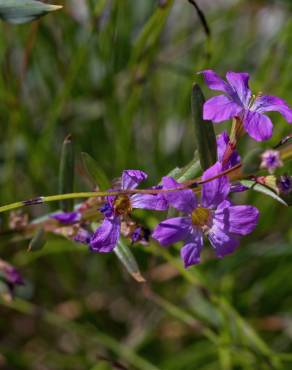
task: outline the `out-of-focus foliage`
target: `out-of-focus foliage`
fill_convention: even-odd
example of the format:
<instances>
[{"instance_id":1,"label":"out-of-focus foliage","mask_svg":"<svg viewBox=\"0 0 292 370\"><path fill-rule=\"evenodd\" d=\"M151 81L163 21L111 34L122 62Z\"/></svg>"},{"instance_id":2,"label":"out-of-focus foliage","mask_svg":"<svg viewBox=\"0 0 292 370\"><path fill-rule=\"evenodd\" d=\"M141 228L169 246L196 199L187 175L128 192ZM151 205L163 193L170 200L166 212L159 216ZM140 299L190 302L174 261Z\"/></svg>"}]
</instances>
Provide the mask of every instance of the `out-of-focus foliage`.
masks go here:
<instances>
[{"instance_id":1,"label":"out-of-focus foliage","mask_svg":"<svg viewBox=\"0 0 292 370\"><path fill-rule=\"evenodd\" d=\"M1 204L34 196L58 193L58 174L62 142L68 134L72 134L77 155L75 190L92 190L82 163L80 152L89 152L109 179L116 177L126 168L141 168L149 174L149 184L155 184L174 167L182 167L194 158L195 142L190 100L193 81L203 84L196 72L211 67L223 76L227 70L251 72L251 89L279 96L292 103L292 22L290 1L262 1L197 0L211 27L211 38L207 39L194 7L187 1L153 0L66 0L58 2L65 9L30 25L12 26L1 23L0 41L0 115L1 119L0 158ZM17 291L15 302L2 304L0 315L0 369L54 369L82 370L121 369L214 370L292 369L292 285L291 278L292 250L291 209L255 191L239 194L236 201L255 205L261 210L260 222L255 232L243 241L238 251L223 260L214 259L210 246L205 247L202 264L184 271L175 246L168 251L154 244L132 247L146 284L135 283L114 255L90 254L85 246L76 245L61 238L49 237L45 247L34 253L27 253L28 241L4 232L7 228L7 215L2 216L1 256L19 268L26 278L26 284ZM273 140L262 144L263 148L275 146L290 128L277 113L272 118L275 124ZM140 211L137 216L151 228L161 215ZM57 209L58 205L53 203L48 207L36 207L29 210L32 218ZM242 155L254 148L256 143L245 137L239 149ZM220 130L230 127L231 123L220 125ZM204 88L204 95L210 98L211 92Z\"/></svg>"}]
</instances>

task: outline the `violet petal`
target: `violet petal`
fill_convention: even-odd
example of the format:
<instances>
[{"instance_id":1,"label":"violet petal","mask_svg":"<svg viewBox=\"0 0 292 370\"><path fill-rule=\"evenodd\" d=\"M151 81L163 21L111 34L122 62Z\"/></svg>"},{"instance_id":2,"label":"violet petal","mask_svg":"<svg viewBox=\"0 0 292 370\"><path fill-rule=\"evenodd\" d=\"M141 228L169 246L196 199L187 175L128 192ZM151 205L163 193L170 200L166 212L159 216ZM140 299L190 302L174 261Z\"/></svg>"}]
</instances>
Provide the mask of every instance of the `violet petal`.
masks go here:
<instances>
[{"instance_id":1,"label":"violet petal","mask_svg":"<svg viewBox=\"0 0 292 370\"><path fill-rule=\"evenodd\" d=\"M202 203L204 207L208 207L214 208L226 198L230 190L230 184L229 180L227 176L222 176L210 181L203 184L202 189ZM206 180L215 176L222 172L222 163L217 162L204 172L202 176L202 180Z\"/></svg>"},{"instance_id":2,"label":"violet petal","mask_svg":"<svg viewBox=\"0 0 292 370\"><path fill-rule=\"evenodd\" d=\"M160 211L164 211L168 209L168 203L164 196L165 195L159 194L155 195L149 194L136 194L130 197L132 207L135 208L153 210Z\"/></svg>"},{"instance_id":3,"label":"violet petal","mask_svg":"<svg viewBox=\"0 0 292 370\"><path fill-rule=\"evenodd\" d=\"M252 111L255 111L259 113L262 113L270 111L276 111L280 113L285 119L288 123L292 123L292 111L291 109L286 102L282 99L274 96L269 96L265 95L257 98L256 99L252 107L251 108Z\"/></svg>"},{"instance_id":4,"label":"violet petal","mask_svg":"<svg viewBox=\"0 0 292 370\"><path fill-rule=\"evenodd\" d=\"M229 136L226 131L223 131L222 133L218 135L216 140L217 144L217 151L218 161L221 162L223 161L224 155L229 144L230 140ZM239 163L241 159L237 151L235 149L229 159L227 167L231 167Z\"/></svg>"},{"instance_id":5,"label":"violet petal","mask_svg":"<svg viewBox=\"0 0 292 370\"><path fill-rule=\"evenodd\" d=\"M92 233L91 233L85 229L84 228L80 228L74 238L74 241L84 244L89 244L92 237Z\"/></svg>"},{"instance_id":6,"label":"violet petal","mask_svg":"<svg viewBox=\"0 0 292 370\"><path fill-rule=\"evenodd\" d=\"M249 74L247 73L227 72L226 77L227 80L232 87L233 89L236 93L240 102L246 107L248 106L249 101L251 97L251 92L248 85L249 78Z\"/></svg>"},{"instance_id":7,"label":"violet petal","mask_svg":"<svg viewBox=\"0 0 292 370\"><path fill-rule=\"evenodd\" d=\"M63 224L69 224L74 223L80 221L81 217L81 214L78 212L73 211L75 212L62 212L51 215L50 217L58 221Z\"/></svg>"},{"instance_id":8,"label":"violet petal","mask_svg":"<svg viewBox=\"0 0 292 370\"><path fill-rule=\"evenodd\" d=\"M193 228L192 232L190 234L187 238L184 245L181 249L180 253L181 255L182 260L183 258L185 268L189 267L189 266L200 263L200 255L203 245L203 235L200 229L195 229Z\"/></svg>"},{"instance_id":9,"label":"violet petal","mask_svg":"<svg viewBox=\"0 0 292 370\"><path fill-rule=\"evenodd\" d=\"M213 90L222 91L228 94L231 93L231 90L229 85L218 75L212 70L204 70L200 72L199 73L203 74L205 81L205 82L209 88Z\"/></svg>"},{"instance_id":10,"label":"violet petal","mask_svg":"<svg viewBox=\"0 0 292 370\"><path fill-rule=\"evenodd\" d=\"M140 170L124 170L122 174L122 179L121 186L123 190L130 189L134 189L143 181L147 179L147 174L144 172Z\"/></svg>"},{"instance_id":11,"label":"violet petal","mask_svg":"<svg viewBox=\"0 0 292 370\"><path fill-rule=\"evenodd\" d=\"M221 258L228 254L232 253L238 246L239 244L239 239L240 238L235 235L229 233L225 230L220 228L222 226L219 222L219 226L216 222L210 230L208 234L208 238L211 244L214 248L216 252L217 257Z\"/></svg>"},{"instance_id":12,"label":"violet petal","mask_svg":"<svg viewBox=\"0 0 292 370\"><path fill-rule=\"evenodd\" d=\"M269 117L257 112L247 111L246 112L243 123L245 129L251 137L257 141L262 141L267 140L271 138L273 129L273 125Z\"/></svg>"},{"instance_id":13,"label":"violet petal","mask_svg":"<svg viewBox=\"0 0 292 370\"><path fill-rule=\"evenodd\" d=\"M242 192L248 190L249 188L245 186L238 182L234 183L232 183L230 189L230 193L237 192Z\"/></svg>"},{"instance_id":14,"label":"violet petal","mask_svg":"<svg viewBox=\"0 0 292 370\"><path fill-rule=\"evenodd\" d=\"M228 96L223 95L219 95L211 98L204 103L203 110L203 120L211 120L215 123L221 122L230 119L235 116L239 114L243 109L243 107L237 103L234 99Z\"/></svg>"},{"instance_id":15,"label":"violet petal","mask_svg":"<svg viewBox=\"0 0 292 370\"><path fill-rule=\"evenodd\" d=\"M112 219L104 219L101 225L97 228L92 237L90 241L90 249L95 252L106 253L111 252L115 247L118 241L120 234L120 217L115 217Z\"/></svg>"},{"instance_id":16,"label":"violet petal","mask_svg":"<svg viewBox=\"0 0 292 370\"><path fill-rule=\"evenodd\" d=\"M252 232L255 228L258 222L259 212L257 208L252 206L246 205L242 205L230 206L230 202L227 206L223 208L222 205L219 206L214 215L215 222L222 224L221 228L228 231L230 233L241 235L246 235Z\"/></svg>"},{"instance_id":17,"label":"violet petal","mask_svg":"<svg viewBox=\"0 0 292 370\"><path fill-rule=\"evenodd\" d=\"M157 240L160 244L164 246L168 246L181 240L185 240L190 233L192 228L191 217L177 217L175 218L171 218L164 221L157 225L153 232L152 237Z\"/></svg>"},{"instance_id":18,"label":"violet petal","mask_svg":"<svg viewBox=\"0 0 292 370\"><path fill-rule=\"evenodd\" d=\"M197 200L195 195L192 190L188 189L184 190L181 190L177 192L174 192L164 193L164 197L166 198L170 205L178 210L190 214L193 210L193 209L197 207ZM178 183L176 180L171 177L163 177L162 180L163 188L166 189L173 189L178 188L182 186L182 184Z\"/></svg>"}]
</instances>

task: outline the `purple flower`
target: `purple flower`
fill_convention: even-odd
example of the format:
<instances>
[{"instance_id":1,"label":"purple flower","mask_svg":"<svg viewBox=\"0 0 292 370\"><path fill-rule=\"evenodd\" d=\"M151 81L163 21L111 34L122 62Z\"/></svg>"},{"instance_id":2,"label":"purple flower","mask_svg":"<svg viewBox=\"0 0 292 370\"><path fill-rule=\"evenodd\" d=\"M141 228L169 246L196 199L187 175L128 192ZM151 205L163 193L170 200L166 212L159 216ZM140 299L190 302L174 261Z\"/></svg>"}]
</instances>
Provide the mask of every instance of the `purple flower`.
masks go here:
<instances>
[{"instance_id":1,"label":"purple flower","mask_svg":"<svg viewBox=\"0 0 292 370\"><path fill-rule=\"evenodd\" d=\"M260 167L268 170L271 174L278 168L282 166L283 166L283 162L281 160L279 151L275 150L266 150L261 156L262 161Z\"/></svg>"},{"instance_id":2,"label":"purple flower","mask_svg":"<svg viewBox=\"0 0 292 370\"><path fill-rule=\"evenodd\" d=\"M207 120L211 120L215 123L230 119L238 115L242 119L244 128L251 137L257 141L261 141L269 139L272 135L273 125L269 117L262 113L272 111L277 111L285 118L288 123L292 123L292 111L284 100L274 96L260 95L252 95L248 85L249 77L248 73L227 72L226 76L227 82L222 79L212 70L206 70L201 72L204 76L206 83L210 89L221 91L225 93L225 95L216 96L205 102L203 110L203 118Z\"/></svg>"},{"instance_id":3,"label":"purple flower","mask_svg":"<svg viewBox=\"0 0 292 370\"><path fill-rule=\"evenodd\" d=\"M74 223L80 221L81 217L81 215L79 212L75 211L71 212L62 212L51 215L50 217L56 220L65 225Z\"/></svg>"},{"instance_id":4,"label":"purple flower","mask_svg":"<svg viewBox=\"0 0 292 370\"><path fill-rule=\"evenodd\" d=\"M100 211L104 213L105 218L99 228L94 233L90 241L90 247L92 251L104 253L111 252L115 247L120 237L121 221L129 215L133 208L137 208L162 211L168 209L168 202L162 194L155 195L147 194L138 194L130 195L122 194L118 196L109 196L106 203ZM126 170L122 172L121 190L134 189L143 181L147 178L147 174L145 172L138 170Z\"/></svg>"},{"instance_id":5,"label":"purple flower","mask_svg":"<svg viewBox=\"0 0 292 370\"><path fill-rule=\"evenodd\" d=\"M155 229L152 236L164 246L168 246L181 240L185 241L181 252L181 256L184 261L185 268L200 262L200 255L203 245L203 236L206 235L215 250L217 257L222 257L234 251L239 244L239 240L241 236L246 235L253 231L257 223L259 214L258 210L254 206L240 205L234 206L226 198L230 190L230 184L226 175L203 184L201 201L199 202L192 190L183 190L176 192L166 193L169 203L175 208L184 213L182 217L170 218L160 223ZM218 162L205 171L202 177L203 181L222 172L222 165ZM174 188L180 186L173 178L167 177L163 177L163 184L164 188Z\"/></svg>"}]
</instances>

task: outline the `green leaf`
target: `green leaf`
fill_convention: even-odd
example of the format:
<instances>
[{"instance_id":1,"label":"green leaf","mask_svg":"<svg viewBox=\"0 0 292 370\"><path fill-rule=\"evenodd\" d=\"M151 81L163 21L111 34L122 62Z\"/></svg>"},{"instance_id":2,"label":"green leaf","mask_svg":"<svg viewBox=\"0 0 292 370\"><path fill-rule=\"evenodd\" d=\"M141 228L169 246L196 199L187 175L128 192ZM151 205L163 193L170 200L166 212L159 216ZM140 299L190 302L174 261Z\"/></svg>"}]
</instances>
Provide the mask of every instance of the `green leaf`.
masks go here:
<instances>
[{"instance_id":1,"label":"green leaf","mask_svg":"<svg viewBox=\"0 0 292 370\"><path fill-rule=\"evenodd\" d=\"M286 206L287 206L287 203L273 191L269 188L261 184L260 184L253 180L241 180L240 183L248 188L264 194L269 196L276 200L282 204Z\"/></svg>"},{"instance_id":2,"label":"green leaf","mask_svg":"<svg viewBox=\"0 0 292 370\"><path fill-rule=\"evenodd\" d=\"M194 84L192 90L192 96L191 101L192 111L195 133L195 137L196 145L198 152L201 166L203 170L205 170L214 164L217 160L217 149L216 138L212 122L203 120L203 105L205 101L204 96L200 87L196 84Z\"/></svg>"},{"instance_id":3,"label":"green leaf","mask_svg":"<svg viewBox=\"0 0 292 370\"><path fill-rule=\"evenodd\" d=\"M74 173L75 159L73 145L71 135L68 135L65 139L62 146L61 157L59 172L59 194L64 194L73 192L74 188ZM73 210L74 206L74 199L67 199L60 201L60 206L63 211L67 212Z\"/></svg>"},{"instance_id":4,"label":"green leaf","mask_svg":"<svg viewBox=\"0 0 292 370\"><path fill-rule=\"evenodd\" d=\"M0 0L0 18L5 21L11 23L15 24L19 24L29 22L34 20L48 13L62 8L62 5L52 5L33 0Z\"/></svg>"},{"instance_id":5,"label":"green leaf","mask_svg":"<svg viewBox=\"0 0 292 370\"><path fill-rule=\"evenodd\" d=\"M264 150L261 148L257 148L253 150L251 150L243 159L242 164L242 170L243 174L251 174L256 172L259 170L261 162L261 154L262 154Z\"/></svg>"},{"instance_id":6,"label":"green leaf","mask_svg":"<svg viewBox=\"0 0 292 370\"><path fill-rule=\"evenodd\" d=\"M31 240L29 244L28 251L37 251L43 248L46 243L45 232L43 228L41 227L36 230L35 234Z\"/></svg>"},{"instance_id":7,"label":"green leaf","mask_svg":"<svg viewBox=\"0 0 292 370\"><path fill-rule=\"evenodd\" d=\"M117 245L114 249L114 251L117 256L121 262L134 279L138 282L145 282L144 278L141 274L137 263L135 258L132 253L129 247L120 239Z\"/></svg>"},{"instance_id":8,"label":"green leaf","mask_svg":"<svg viewBox=\"0 0 292 370\"><path fill-rule=\"evenodd\" d=\"M104 190L109 188L110 187L110 183L106 175L102 169L98 164L96 160L91 157L88 153L84 152L81 153L82 161L83 165L88 175L96 186L97 184L101 190Z\"/></svg>"},{"instance_id":9,"label":"green leaf","mask_svg":"<svg viewBox=\"0 0 292 370\"><path fill-rule=\"evenodd\" d=\"M181 171L178 177L176 177L176 178L178 182L182 182L193 179L199 175L201 171L201 168L199 160L195 157L194 159L181 169Z\"/></svg>"},{"instance_id":10,"label":"green leaf","mask_svg":"<svg viewBox=\"0 0 292 370\"><path fill-rule=\"evenodd\" d=\"M193 159L186 165L182 168L176 167L165 176L172 177L179 182L182 182L193 179L198 176L199 176L201 171L200 162L199 163L197 152L196 152Z\"/></svg>"}]
</instances>

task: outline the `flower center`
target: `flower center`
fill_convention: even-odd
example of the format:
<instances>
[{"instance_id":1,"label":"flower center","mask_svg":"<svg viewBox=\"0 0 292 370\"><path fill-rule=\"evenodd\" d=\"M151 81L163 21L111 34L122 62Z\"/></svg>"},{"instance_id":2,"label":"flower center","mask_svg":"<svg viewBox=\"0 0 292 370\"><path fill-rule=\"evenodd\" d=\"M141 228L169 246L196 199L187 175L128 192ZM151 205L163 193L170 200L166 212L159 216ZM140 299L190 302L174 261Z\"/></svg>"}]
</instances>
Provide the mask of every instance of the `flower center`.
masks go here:
<instances>
[{"instance_id":1,"label":"flower center","mask_svg":"<svg viewBox=\"0 0 292 370\"><path fill-rule=\"evenodd\" d=\"M208 208L197 207L191 214L192 222L194 225L202 227L208 224L210 220L211 214Z\"/></svg>"},{"instance_id":2,"label":"flower center","mask_svg":"<svg viewBox=\"0 0 292 370\"><path fill-rule=\"evenodd\" d=\"M114 202L114 208L115 214L120 215L126 214L130 213L132 209L129 197L126 195L120 195L118 196L117 196Z\"/></svg>"},{"instance_id":3,"label":"flower center","mask_svg":"<svg viewBox=\"0 0 292 370\"><path fill-rule=\"evenodd\" d=\"M256 99L260 98L263 94L262 92L258 92L256 95L254 94L253 93L250 99L248 104L248 108L251 109Z\"/></svg>"}]
</instances>

